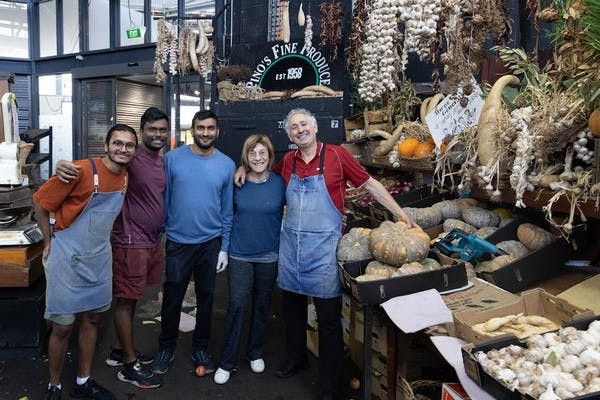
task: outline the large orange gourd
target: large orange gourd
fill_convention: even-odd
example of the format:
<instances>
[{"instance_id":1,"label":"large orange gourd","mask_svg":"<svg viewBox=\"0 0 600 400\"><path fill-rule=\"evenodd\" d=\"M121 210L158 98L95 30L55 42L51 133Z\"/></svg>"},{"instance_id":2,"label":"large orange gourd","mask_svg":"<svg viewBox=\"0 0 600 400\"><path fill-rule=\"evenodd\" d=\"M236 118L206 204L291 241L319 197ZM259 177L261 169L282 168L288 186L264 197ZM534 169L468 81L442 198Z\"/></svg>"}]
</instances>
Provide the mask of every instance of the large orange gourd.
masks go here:
<instances>
[{"instance_id":1,"label":"large orange gourd","mask_svg":"<svg viewBox=\"0 0 600 400\"><path fill-rule=\"evenodd\" d=\"M413 138L408 138L404 140L398 145L398 152L401 157L413 157L415 151L417 147L420 143L419 141Z\"/></svg>"},{"instance_id":2,"label":"large orange gourd","mask_svg":"<svg viewBox=\"0 0 600 400\"><path fill-rule=\"evenodd\" d=\"M419 144L416 148L414 152L413 157L418 158L423 158L428 156L431 154L435 147L434 145L428 142L424 142Z\"/></svg>"}]
</instances>

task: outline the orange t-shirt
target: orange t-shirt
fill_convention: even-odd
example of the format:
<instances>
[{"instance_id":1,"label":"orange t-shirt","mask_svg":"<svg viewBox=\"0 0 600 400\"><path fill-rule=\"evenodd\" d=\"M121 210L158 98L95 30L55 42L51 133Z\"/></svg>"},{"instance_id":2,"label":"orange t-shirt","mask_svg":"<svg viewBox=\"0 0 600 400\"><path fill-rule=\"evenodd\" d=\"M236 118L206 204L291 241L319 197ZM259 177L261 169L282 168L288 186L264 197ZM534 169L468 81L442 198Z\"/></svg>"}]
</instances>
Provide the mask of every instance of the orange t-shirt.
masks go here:
<instances>
[{"instance_id":1,"label":"orange t-shirt","mask_svg":"<svg viewBox=\"0 0 600 400\"><path fill-rule=\"evenodd\" d=\"M57 231L63 230L69 227L73 224L84 209L88 202L94 190L93 172L91 164L88 160L78 160L73 163L81 167L77 178L68 183L63 183L55 176L51 177L46 183L39 188L33 196L33 199L43 208L49 212L53 212L56 223L54 229ZM98 174L99 192L112 192L122 190L126 187L127 172L124 167L121 173L115 173L111 171L102 163L101 159L95 157L94 160Z\"/></svg>"}]
</instances>

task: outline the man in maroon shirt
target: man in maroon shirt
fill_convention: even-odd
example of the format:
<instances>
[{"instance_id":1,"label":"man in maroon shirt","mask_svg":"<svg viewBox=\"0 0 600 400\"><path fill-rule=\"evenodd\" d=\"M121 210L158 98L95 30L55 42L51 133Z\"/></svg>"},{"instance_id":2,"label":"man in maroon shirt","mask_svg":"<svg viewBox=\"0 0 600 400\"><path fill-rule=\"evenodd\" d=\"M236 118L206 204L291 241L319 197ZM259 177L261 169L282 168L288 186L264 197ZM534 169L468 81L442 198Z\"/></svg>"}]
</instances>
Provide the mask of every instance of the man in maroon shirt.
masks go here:
<instances>
[{"instance_id":1,"label":"man in maroon shirt","mask_svg":"<svg viewBox=\"0 0 600 400\"><path fill-rule=\"evenodd\" d=\"M160 150L166 145L169 128L169 118L164 112L154 107L149 107L142 116L140 124L141 134L141 142L132 161L127 166L129 177L129 184L122 211L114 223L111 239L113 251L113 295L115 299L114 320L116 339L106 360L107 365L122 367L117 375L118 379L141 388L155 388L161 386L161 379L153 373L146 365L152 363L153 358L134 350L133 319L137 301L141 298L146 287L159 284L164 261L160 237L164 220L163 194L166 186L166 179ZM61 161L57 165L57 176L64 181L68 181L77 175L78 171L72 163Z\"/></svg>"}]
</instances>

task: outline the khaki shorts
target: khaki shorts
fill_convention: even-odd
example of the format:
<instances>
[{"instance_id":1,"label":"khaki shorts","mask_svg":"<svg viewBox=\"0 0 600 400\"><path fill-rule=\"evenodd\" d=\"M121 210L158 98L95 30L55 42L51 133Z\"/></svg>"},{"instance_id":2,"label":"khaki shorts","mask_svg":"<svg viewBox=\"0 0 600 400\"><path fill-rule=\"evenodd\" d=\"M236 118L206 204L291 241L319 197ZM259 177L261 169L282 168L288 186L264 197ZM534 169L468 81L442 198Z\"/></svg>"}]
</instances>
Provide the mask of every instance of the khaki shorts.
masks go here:
<instances>
[{"instance_id":1,"label":"khaki shorts","mask_svg":"<svg viewBox=\"0 0 600 400\"><path fill-rule=\"evenodd\" d=\"M45 319L60 325L64 325L66 326L71 325L75 322L76 314L51 314L45 313L44 316ZM105 306L97 309L85 311L91 313L101 313L106 311L110 309L111 303Z\"/></svg>"}]
</instances>

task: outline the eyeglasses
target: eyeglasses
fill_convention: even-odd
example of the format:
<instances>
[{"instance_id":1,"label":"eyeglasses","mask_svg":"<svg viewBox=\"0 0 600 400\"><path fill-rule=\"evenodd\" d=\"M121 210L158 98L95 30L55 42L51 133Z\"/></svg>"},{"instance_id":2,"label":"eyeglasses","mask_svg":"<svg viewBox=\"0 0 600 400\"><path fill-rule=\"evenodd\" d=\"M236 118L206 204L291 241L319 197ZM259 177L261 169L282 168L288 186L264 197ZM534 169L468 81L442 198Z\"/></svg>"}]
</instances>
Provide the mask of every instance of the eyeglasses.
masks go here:
<instances>
[{"instance_id":1,"label":"eyeglasses","mask_svg":"<svg viewBox=\"0 0 600 400\"><path fill-rule=\"evenodd\" d=\"M159 133L164 134L168 132L168 128L149 127L145 128L144 127L144 131L147 131L153 134Z\"/></svg>"},{"instance_id":2,"label":"eyeglasses","mask_svg":"<svg viewBox=\"0 0 600 400\"><path fill-rule=\"evenodd\" d=\"M266 157L269 155L268 151L262 150L257 152L255 151L251 151L248 153L248 157L251 158L259 158Z\"/></svg>"},{"instance_id":3,"label":"eyeglasses","mask_svg":"<svg viewBox=\"0 0 600 400\"><path fill-rule=\"evenodd\" d=\"M134 150L136 146L135 143L131 142L124 142L120 140L115 140L110 143L113 145L113 146L121 149L124 147L125 149L129 151Z\"/></svg>"}]
</instances>

